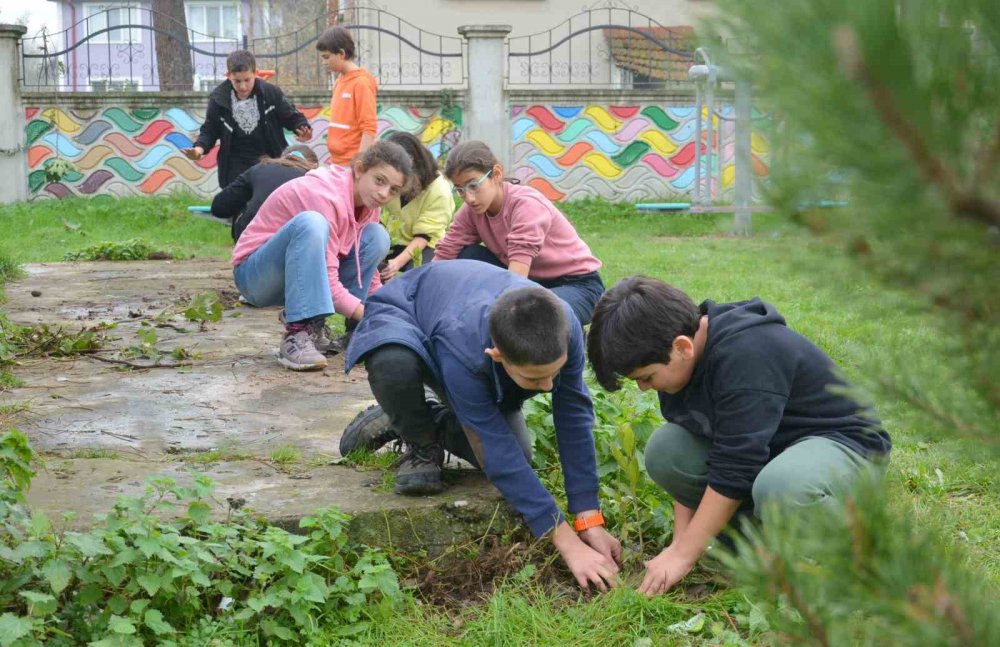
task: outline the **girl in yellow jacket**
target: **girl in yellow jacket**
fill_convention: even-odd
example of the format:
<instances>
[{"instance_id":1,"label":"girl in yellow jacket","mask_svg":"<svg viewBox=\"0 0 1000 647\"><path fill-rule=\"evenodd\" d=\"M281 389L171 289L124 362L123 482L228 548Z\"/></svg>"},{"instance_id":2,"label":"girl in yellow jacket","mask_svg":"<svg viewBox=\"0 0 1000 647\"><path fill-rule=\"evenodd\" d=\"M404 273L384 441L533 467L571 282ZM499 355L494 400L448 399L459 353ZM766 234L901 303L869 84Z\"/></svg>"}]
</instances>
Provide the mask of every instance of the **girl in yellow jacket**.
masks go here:
<instances>
[{"instance_id":1,"label":"girl in yellow jacket","mask_svg":"<svg viewBox=\"0 0 1000 647\"><path fill-rule=\"evenodd\" d=\"M450 183L438 171L436 162L428 149L412 134L400 131L389 135L386 139L399 145L408 153L413 162L412 186L400 196L394 199L382 208L382 222L389 232L392 246L385 262L380 271L381 279L386 282L398 273L431 261L434 256L434 248L451 223L455 208Z\"/></svg>"}]
</instances>

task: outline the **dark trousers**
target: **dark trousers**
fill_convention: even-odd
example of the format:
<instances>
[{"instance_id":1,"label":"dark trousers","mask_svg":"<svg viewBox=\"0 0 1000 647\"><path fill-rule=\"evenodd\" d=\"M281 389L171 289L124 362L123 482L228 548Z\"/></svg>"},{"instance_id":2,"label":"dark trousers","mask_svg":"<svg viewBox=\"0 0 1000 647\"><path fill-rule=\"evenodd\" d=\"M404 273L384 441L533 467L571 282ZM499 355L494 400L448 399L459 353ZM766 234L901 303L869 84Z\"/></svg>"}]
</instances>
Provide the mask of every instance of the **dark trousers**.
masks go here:
<instances>
[{"instance_id":1,"label":"dark trousers","mask_svg":"<svg viewBox=\"0 0 1000 647\"><path fill-rule=\"evenodd\" d=\"M565 276L549 279L531 279L551 291L570 305L574 313L582 325L587 325L590 321L597 302L605 291L605 286L597 271L584 274ZM465 246L458 255L458 259L476 260L488 263L499 267L507 268L494 253L482 245L475 244Z\"/></svg>"},{"instance_id":2,"label":"dark trousers","mask_svg":"<svg viewBox=\"0 0 1000 647\"><path fill-rule=\"evenodd\" d=\"M448 405L442 388L427 365L414 351L404 345L391 344L375 348L365 356L365 365L371 390L396 431L405 442L412 445L426 445L438 441L446 450L481 469L484 461L478 439L474 432L464 429ZM529 460L531 456L531 438L519 406L503 414ZM434 391L441 403L428 402L425 386Z\"/></svg>"}]
</instances>

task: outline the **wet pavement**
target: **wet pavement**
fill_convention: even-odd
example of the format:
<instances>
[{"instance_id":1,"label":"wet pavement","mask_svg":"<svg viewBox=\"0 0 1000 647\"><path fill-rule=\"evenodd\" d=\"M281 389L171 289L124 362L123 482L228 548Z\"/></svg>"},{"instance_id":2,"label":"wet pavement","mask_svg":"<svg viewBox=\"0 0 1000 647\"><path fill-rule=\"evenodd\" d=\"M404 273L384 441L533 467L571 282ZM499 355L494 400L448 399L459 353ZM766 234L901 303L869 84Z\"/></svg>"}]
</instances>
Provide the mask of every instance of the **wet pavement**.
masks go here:
<instances>
[{"instance_id":1,"label":"wet pavement","mask_svg":"<svg viewBox=\"0 0 1000 647\"><path fill-rule=\"evenodd\" d=\"M466 518L494 514L498 494L477 473L465 472L442 497L407 499L385 490L380 471L360 471L339 463L338 443L342 429L357 413L374 402L362 368L344 375L342 357L333 357L323 372L297 373L282 368L273 357L282 333L277 307L260 309L239 304L226 261L203 260L34 264L26 267L27 277L7 284L4 310L12 323L63 326L74 331L112 322L101 357L146 364L152 360L110 352L142 345L139 333L157 323L168 325L154 328L160 364L176 363L171 353L194 356L179 367L138 370L86 356L27 359L13 370L24 385L0 394L0 404L24 408L13 421L46 459L46 468L37 476L28 500L57 519L65 511L75 511L77 524L86 524L95 514L108 510L118 496L141 494L149 476L168 475L186 481L194 468L218 481L219 515L225 514L225 498L234 496L273 520L289 524L318 507L334 505L349 513L411 514L421 509L440 511L458 506ZM225 306L222 321L197 324L178 314L195 295L215 291ZM214 452L218 462L202 462Z\"/></svg>"}]
</instances>

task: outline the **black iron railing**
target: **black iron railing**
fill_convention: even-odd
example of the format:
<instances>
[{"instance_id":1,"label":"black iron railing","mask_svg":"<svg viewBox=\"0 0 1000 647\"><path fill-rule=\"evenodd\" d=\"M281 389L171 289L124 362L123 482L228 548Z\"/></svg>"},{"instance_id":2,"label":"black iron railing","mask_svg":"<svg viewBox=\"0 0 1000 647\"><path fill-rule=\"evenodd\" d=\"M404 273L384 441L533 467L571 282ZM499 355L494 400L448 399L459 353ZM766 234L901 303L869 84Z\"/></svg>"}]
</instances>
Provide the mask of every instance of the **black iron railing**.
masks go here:
<instances>
[{"instance_id":1,"label":"black iron railing","mask_svg":"<svg viewBox=\"0 0 1000 647\"><path fill-rule=\"evenodd\" d=\"M507 44L507 80L509 86L580 86L641 89L654 89L668 84L687 81L687 70L693 60L693 30L687 26L664 26L650 17L610 2L607 6L585 10L551 29L526 36L509 38Z\"/></svg>"}]
</instances>

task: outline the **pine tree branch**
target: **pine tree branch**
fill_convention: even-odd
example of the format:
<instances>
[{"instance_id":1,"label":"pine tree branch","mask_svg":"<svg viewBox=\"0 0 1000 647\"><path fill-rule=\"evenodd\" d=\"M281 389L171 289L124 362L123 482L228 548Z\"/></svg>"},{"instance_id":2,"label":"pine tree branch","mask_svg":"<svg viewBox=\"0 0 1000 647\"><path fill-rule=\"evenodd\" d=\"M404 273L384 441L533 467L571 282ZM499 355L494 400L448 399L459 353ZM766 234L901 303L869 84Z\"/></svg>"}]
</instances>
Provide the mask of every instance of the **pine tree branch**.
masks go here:
<instances>
[{"instance_id":1,"label":"pine tree branch","mask_svg":"<svg viewBox=\"0 0 1000 647\"><path fill-rule=\"evenodd\" d=\"M939 577L935 584L934 592L935 610L949 620L954 627L962 644L971 645L976 642L974 633L969 625L967 615L961 607L957 599L952 595L943 581Z\"/></svg>"},{"instance_id":2,"label":"pine tree branch","mask_svg":"<svg viewBox=\"0 0 1000 647\"><path fill-rule=\"evenodd\" d=\"M985 223L1000 226L1000 202L982 197L973 186L973 193L962 191L958 178L939 157L935 156L919 129L905 117L892 92L874 76L862 56L856 32L850 27L842 26L834 30L834 44L842 69L849 78L857 80L861 83L881 120L902 144L926 181L935 186L942 192L953 213Z\"/></svg>"},{"instance_id":3,"label":"pine tree branch","mask_svg":"<svg viewBox=\"0 0 1000 647\"><path fill-rule=\"evenodd\" d=\"M953 428L965 437L974 437L995 445L998 441L997 436L984 429L970 425L962 419L930 401L914 387L902 384L896 379L887 375L881 375L878 382L890 393L904 400L940 422L944 426Z\"/></svg>"},{"instance_id":4,"label":"pine tree branch","mask_svg":"<svg viewBox=\"0 0 1000 647\"><path fill-rule=\"evenodd\" d=\"M777 588L779 592L784 594L791 605L805 619L810 633L819 645L823 647L829 647L830 643L825 626L822 620L805 601L800 592L792 583L788 564L783 557L772 553L762 555L764 563L770 565L769 571L771 576L770 583L772 588Z\"/></svg>"},{"instance_id":5,"label":"pine tree branch","mask_svg":"<svg viewBox=\"0 0 1000 647\"><path fill-rule=\"evenodd\" d=\"M988 186L996 173L998 165L1000 165L1000 119L998 117L992 140L982 148L978 156L974 173L974 184L971 190L975 191L980 187Z\"/></svg>"}]
</instances>

